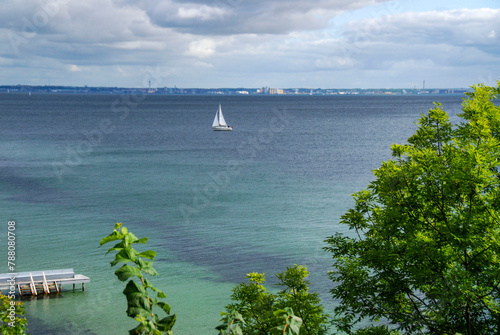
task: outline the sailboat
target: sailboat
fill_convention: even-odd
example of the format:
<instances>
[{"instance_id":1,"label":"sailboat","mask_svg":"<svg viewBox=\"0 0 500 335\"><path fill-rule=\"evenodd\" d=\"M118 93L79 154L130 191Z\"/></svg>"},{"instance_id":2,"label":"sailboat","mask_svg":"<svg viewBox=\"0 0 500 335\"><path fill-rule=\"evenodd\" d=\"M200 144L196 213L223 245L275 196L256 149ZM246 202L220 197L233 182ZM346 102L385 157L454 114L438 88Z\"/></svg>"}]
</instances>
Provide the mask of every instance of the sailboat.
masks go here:
<instances>
[{"instance_id":1,"label":"sailboat","mask_svg":"<svg viewBox=\"0 0 500 335\"><path fill-rule=\"evenodd\" d=\"M215 131L232 131L232 127L227 125L227 124L222 113L221 105L219 103L219 107L217 111L213 122L212 129Z\"/></svg>"}]
</instances>

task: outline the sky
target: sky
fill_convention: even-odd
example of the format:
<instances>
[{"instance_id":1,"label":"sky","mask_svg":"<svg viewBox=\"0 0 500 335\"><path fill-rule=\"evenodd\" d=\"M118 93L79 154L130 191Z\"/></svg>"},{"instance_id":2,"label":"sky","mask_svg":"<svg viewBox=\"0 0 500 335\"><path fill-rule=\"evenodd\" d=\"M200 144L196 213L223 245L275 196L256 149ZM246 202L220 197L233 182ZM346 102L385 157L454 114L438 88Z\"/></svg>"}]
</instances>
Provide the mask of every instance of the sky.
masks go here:
<instances>
[{"instance_id":1,"label":"sky","mask_svg":"<svg viewBox=\"0 0 500 335\"><path fill-rule=\"evenodd\" d=\"M425 82L425 88L459 88L481 83L493 86L500 77L500 0L458 0L452 1L408 0L151 0L1 0L0 15L0 85L41 85L135 87L221 88L225 87L330 88L421 88Z\"/></svg>"}]
</instances>

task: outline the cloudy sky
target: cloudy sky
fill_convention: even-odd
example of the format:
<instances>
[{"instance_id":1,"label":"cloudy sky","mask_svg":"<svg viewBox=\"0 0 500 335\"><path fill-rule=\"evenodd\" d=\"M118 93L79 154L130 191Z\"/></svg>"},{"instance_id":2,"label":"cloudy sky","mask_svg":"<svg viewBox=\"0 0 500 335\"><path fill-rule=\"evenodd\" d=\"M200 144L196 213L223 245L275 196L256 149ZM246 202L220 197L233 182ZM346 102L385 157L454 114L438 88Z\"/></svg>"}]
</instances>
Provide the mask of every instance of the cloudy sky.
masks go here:
<instances>
[{"instance_id":1,"label":"cloudy sky","mask_svg":"<svg viewBox=\"0 0 500 335\"><path fill-rule=\"evenodd\" d=\"M466 87L479 82L493 85L500 76L500 0L456 0L452 1L414 0L157 0L2 0L0 15L0 84L146 87L150 80L153 87L258 87L267 86L281 88L406 88L421 87L424 79L427 87Z\"/></svg>"}]
</instances>

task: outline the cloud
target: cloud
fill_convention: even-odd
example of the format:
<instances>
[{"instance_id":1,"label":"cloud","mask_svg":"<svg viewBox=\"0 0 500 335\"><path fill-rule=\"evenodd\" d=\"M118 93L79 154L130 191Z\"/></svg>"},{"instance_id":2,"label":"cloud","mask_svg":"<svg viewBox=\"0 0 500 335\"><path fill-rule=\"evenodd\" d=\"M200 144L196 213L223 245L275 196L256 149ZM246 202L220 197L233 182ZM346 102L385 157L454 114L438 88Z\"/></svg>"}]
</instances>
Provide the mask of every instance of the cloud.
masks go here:
<instances>
[{"instance_id":1,"label":"cloud","mask_svg":"<svg viewBox=\"0 0 500 335\"><path fill-rule=\"evenodd\" d=\"M177 10L177 16L179 19L190 20L199 20L203 21L220 20L224 18L227 14L227 11L222 8L214 7L203 5L199 7L193 5L186 7L179 7Z\"/></svg>"},{"instance_id":2,"label":"cloud","mask_svg":"<svg viewBox=\"0 0 500 335\"><path fill-rule=\"evenodd\" d=\"M197 40L192 42L189 44L189 48L186 53L188 55L193 56L199 58L205 58L210 56L214 54L216 50L215 49L215 42L211 39L200 39L202 40Z\"/></svg>"},{"instance_id":3,"label":"cloud","mask_svg":"<svg viewBox=\"0 0 500 335\"><path fill-rule=\"evenodd\" d=\"M500 29L500 9L465 9L438 11L397 13L390 15L348 22L343 28L342 40L330 50L329 56L337 56L341 54L353 60L357 67L369 71L384 72L384 77L406 72L420 77L438 74L443 77L440 81L451 80L460 76L469 78L469 84L460 79L461 84L466 86L475 82L479 76L485 76L493 70L500 63L500 47L495 37L491 38L491 32ZM474 75L474 71L483 73ZM497 71L496 76L500 75Z\"/></svg>"},{"instance_id":4,"label":"cloud","mask_svg":"<svg viewBox=\"0 0 500 335\"><path fill-rule=\"evenodd\" d=\"M381 77L388 82L401 83L405 71L408 78L425 76L424 72L441 73L451 81L459 75L448 69L467 72L462 80L465 85L472 84L471 75L486 77L500 67L500 46L496 32L500 30L500 9L475 9L433 10L417 12L403 12L397 1L373 0L318 0L312 1L244 0L167 0L154 2L143 0L89 0L82 2L63 0L12 0L7 2L0 13L0 66L5 84L17 82L46 84L43 78L52 77L52 82L70 84L141 86L149 68L161 68L162 80L155 81L160 85L198 86L278 86L347 87L361 83L366 87L377 87ZM358 8L363 15L351 15ZM352 20L341 25L350 14Z\"/></svg>"},{"instance_id":5,"label":"cloud","mask_svg":"<svg viewBox=\"0 0 500 335\"><path fill-rule=\"evenodd\" d=\"M350 22L346 30L346 38L350 41L361 43L375 40L396 42L406 44L443 44L469 46L477 46L492 45L492 41L488 40L489 33L495 29L500 29L500 9L461 9L457 10L401 13L383 17L369 19L360 21Z\"/></svg>"},{"instance_id":6,"label":"cloud","mask_svg":"<svg viewBox=\"0 0 500 335\"><path fill-rule=\"evenodd\" d=\"M73 64L69 66L69 71L74 72L78 72L82 71L82 68L79 66Z\"/></svg>"},{"instance_id":7,"label":"cloud","mask_svg":"<svg viewBox=\"0 0 500 335\"><path fill-rule=\"evenodd\" d=\"M171 0L167 1L157 2L144 1L134 2L138 7L143 8L152 22L160 26L177 29L186 33L206 35L206 33L223 35L246 34L285 34L298 30L320 29L328 24L329 20L345 11L385 2L389 0L359 0L355 1L341 0L336 1L324 0L307 1L297 0L286 1L278 0L256 0L252 1L234 0L218 0L198 1L194 0L181 2Z\"/></svg>"}]
</instances>

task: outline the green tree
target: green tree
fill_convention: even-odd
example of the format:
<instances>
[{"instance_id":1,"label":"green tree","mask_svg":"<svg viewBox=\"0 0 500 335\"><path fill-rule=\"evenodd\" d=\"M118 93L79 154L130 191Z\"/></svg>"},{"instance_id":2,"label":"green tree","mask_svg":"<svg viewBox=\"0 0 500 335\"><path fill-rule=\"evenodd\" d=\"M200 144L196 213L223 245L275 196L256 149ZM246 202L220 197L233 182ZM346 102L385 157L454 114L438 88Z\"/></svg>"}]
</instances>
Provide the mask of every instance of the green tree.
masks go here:
<instances>
[{"instance_id":1,"label":"green tree","mask_svg":"<svg viewBox=\"0 0 500 335\"><path fill-rule=\"evenodd\" d=\"M367 189L354 194L355 206L342 216L342 223L348 225L352 233L347 236L338 234L327 239L328 245L325 249L333 255L334 263L330 276L335 284L331 295L340 302L335 310L337 328L349 333L354 332L354 325L362 321L380 322L391 327L371 327L379 333L387 333L392 329L407 333L444 334L500 334L500 108L493 103L500 91L500 81L497 88L479 85L464 99L461 123L453 127L439 103L419 120L417 132L408 139L408 145L392 145L392 158L374 172L376 178Z\"/></svg>"},{"instance_id":2,"label":"green tree","mask_svg":"<svg viewBox=\"0 0 500 335\"><path fill-rule=\"evenodd\" d=\"M145 334L152 335L173 334L172 328L176 320L176 314L170 315L170 307L166 302L159 300L166 297L165 293L153 286L151 282L143 274L158 275L157 271L153 267L153 262L156 252L152 250L141 252L135 250L132 246L138 243L146 244L148 238L143 238L139 239L120 223L117 222L112 233L100 241L100 246L113 241L120 241L114 247L110 248L107 252L117 251L115 258L110 264L113 266L119 263L126 263L114 272L120 281L124 281L129 280L123 292L127 300L127 315L137 320L139 325L128 332L131 334ZM167 316L161 319L153 310L156 306L165 312ZM156 297L150 296L150 290L156 293ZM126 264L131 262L133 265Z\"/></svg>"},{"instance_id":3,"label":"green tree","mask_svg":"<svg viewBox=\"0 0 500 335\"><path fill-rule=\"evenodd\" d=\"M0 334L7 335L13 335L26 334L28 321L27 323L27 319L21 316L25 314L24 308L24 304L22 302L13 300L7 296L0 294L0 313L1 319L0 330Z\"/></svg>"},{"instance_id":4,"label":"green tree","mask_svg":"<svg viewBox=\"0 0 500 335\"><path fill-rule=\"evenodd\" d=\"M327 333L328 317L324 311L317 293L309 293L308 271L306 267L296 265L292 267L288 267L286 271L277 274L278 284L282 289L276 293L269 292L263 285L266 276L262 273L250 273L245 277L249 279L249 283L242 283L233 288L233 293L231 297L234 302L226 306L227 312L222 313L225 327L216 329L226 329L230 319L245 321L238 323L238 328L241 328L243 334L254 335L289 334L296 334L300 329L300 334L319 335Z\"/></svg>"}]
</instances>

